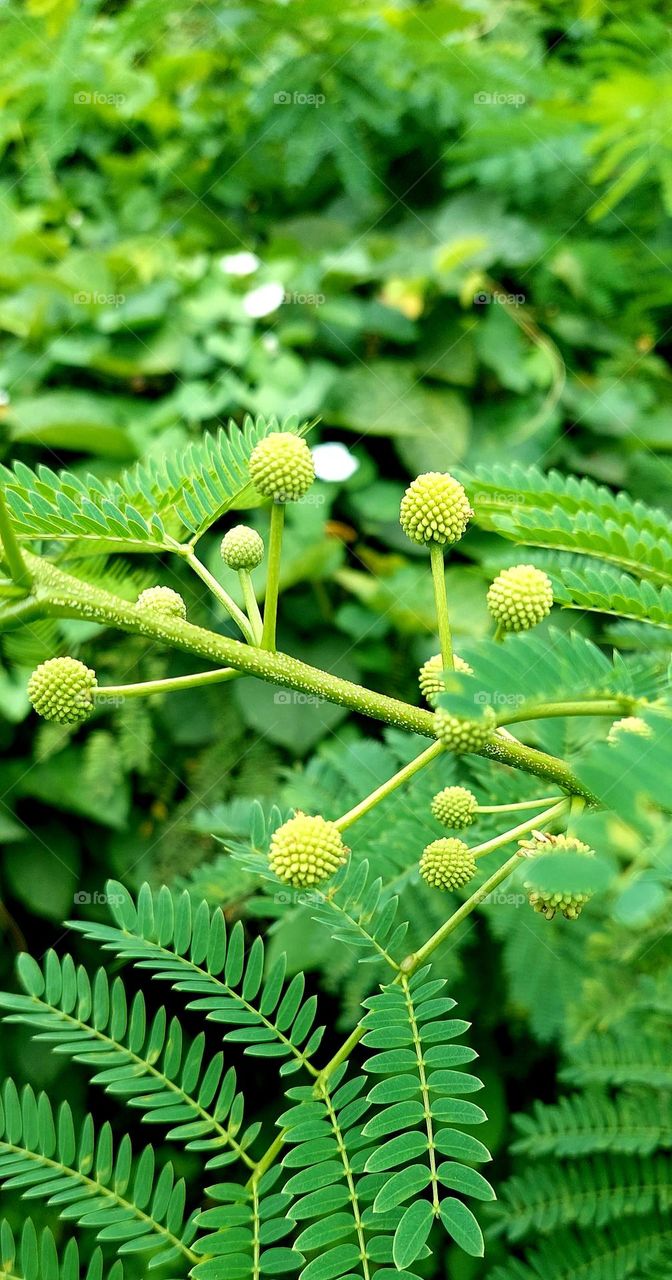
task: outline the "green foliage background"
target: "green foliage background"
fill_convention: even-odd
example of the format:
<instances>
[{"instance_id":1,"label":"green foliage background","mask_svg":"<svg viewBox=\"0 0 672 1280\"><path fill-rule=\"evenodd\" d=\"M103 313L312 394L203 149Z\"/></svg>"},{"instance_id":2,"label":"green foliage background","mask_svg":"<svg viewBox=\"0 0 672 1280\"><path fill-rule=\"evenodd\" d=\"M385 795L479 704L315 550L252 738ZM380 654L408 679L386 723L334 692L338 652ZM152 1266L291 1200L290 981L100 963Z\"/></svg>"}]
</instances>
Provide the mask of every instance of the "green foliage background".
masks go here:
<instances>
[{"instance_id":1,"label":"green foliage background","mask_svg":"<svg viewBox=\"0 0 672 1280\"><path fill-rule=\"evenodd\" d=\"M313 500L290 511L281 629L281 647L327 668L414 701L416 668L435 648L430 574L397 529L398 500L408 477L420 471L503 463L502 484L513 461L585 475L671 508L672 388L668 363L671 286L672 94L667 4L474 2L414 4L318 0L249 4L36 0L2 7L0 406L3 456L108 478L135 461L155 459L245 412L321 419L312 439L345 442L360 465L349 481L319 483ZM339 708L282 697L254 681L108 708L78 732L35 721L24 694L28 670L54 652L77 652L109 683L192 670L189 661L90 625L58 623L3 638L0 674L2 977L25 937L36 951L55 940L78 892L93 915L105 878L188 884L250 923L279 917L270 938L333 997L333 1021L345 1029L371 981L315 925L307 908L284 914L218 846L247 847L254 832L251 799L322 809L330 817L396 769L415 745L394 732L382 737ZM505 901L441 959L455 995L473 1019L489 1096L489 1140L508 1171L509 1110L554 1098L557 1063L569 1044L617 1017L612 968L627 924L633 963L665 936L666 920L654 895L606 922L597 914L559 931ZM448 573L457 648L486 633L485 586L490 575L519 554L492 533L472 531ZM86 1089L16 1035L0 1048L4 1063L80 1106ZM372 860L437 834L419 810L401 806L394 830L370 831ZM211 599L165 563L160 580L184 591L191 619L227 630ZM156 578L156 565L138 555L117 567L116 588L132 599ZM602 623L569 614L581 633L643 646L637 625ZM430 894L404 904L422 926L438 906ZM493 772L477 760L465 776L493 792ZM218 531L205 541L210 569L219 575ZM483 1273L464 1258L451 1263L456 1280ZM561 730L551 725L540 743L552 749Z\"/></svg>"}]
</instances>

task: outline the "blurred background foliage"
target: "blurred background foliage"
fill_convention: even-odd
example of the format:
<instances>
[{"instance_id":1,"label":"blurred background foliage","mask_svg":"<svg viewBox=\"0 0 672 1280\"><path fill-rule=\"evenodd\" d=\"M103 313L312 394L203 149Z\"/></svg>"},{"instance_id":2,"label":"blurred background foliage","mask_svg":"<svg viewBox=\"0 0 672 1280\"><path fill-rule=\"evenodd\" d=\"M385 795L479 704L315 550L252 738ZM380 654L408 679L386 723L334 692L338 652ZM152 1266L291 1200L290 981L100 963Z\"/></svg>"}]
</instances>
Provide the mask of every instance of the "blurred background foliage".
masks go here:
<instances>
[{"instance_id":1,"label":"blurred background foliage","mask_svg":"<svg viewBox=\"0 0 672 1280\"><path fill-rule=\"evenodd\" d=\"M0 329L0 425L2 456L109 477L139 459L156 458L245 412L320 419L310 439L345 446L347 453L323 454L320 484L289 513L280 646L316 663L415 702L417 666L437 648L428 566L399 533L396 513L405 482L419 471L513 461L558 467L672 506L672 384L669 368L672 243L672 82L666 2L466 0L461 4L315 0L157 4L157 0L32 0L2 6ZM308 962L334 1000L333 1022L345 1027L372 980L317 931L307 907L283 914L220 849L249 846L256 819L252 799L338 811L391 773L417 745L348 717L344 710L268 689L254 681L106 708L76 730L40 723L28 711L25 676L35 663L56 652L77 652L109 683L193 670L190 660L92 626L60 622L3 638L0 674L0 869L3 978L25 939L37 950L60 937L59 921L74 910L96 911L105 876L191 884L235 915L278 920L273 936L297 965ZM489 928L468 926L443 962L464 1009L477 1014L494 1147L504 1142L506 1108L553 1095L558 1051L614 1019L615 974L624 990L623 956L666 955L664 907L659 898L606 919L597 903L573 927L555 929L510 901L488 909ZM487 577L520 554L492 535L472 530L447 574L457 646L485 634ZM157 579L184 592L192 620L228 631L215 602L169 565L138 556L115 565L115 589L131 598ZM437 835L421 800L398 811L396 828L371 833L373 860ZM476 760L458 774L496 801L531 794L530 786ZM66 1086L55 1065L14 1036L0 1051L58 1095ZM587 721L578 728L541 727L535 741L571 753L572 737L592 731ZM437 902L413 891L405 907L423 929ZM219 576L218 531L203 542L210 569ZM596 620L572 619L587 634L612 637ZM450 1275L469 1280L476 1264L462 1258ZM249 521L265 531L265 513L251 511ZM448 766L424 788L450 780Z\"/></svg>"}]
</instances>

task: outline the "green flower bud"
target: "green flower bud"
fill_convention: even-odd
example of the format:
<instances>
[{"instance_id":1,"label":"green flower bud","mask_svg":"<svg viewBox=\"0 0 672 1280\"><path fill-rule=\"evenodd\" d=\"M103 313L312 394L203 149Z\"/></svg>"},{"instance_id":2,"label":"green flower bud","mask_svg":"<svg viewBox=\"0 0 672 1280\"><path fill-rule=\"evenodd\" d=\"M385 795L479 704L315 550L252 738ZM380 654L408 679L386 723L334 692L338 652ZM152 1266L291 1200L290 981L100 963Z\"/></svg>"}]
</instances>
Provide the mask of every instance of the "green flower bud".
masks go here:
<instances>
[{"instance_id":1,"label":"green flower bud","mask_svg":"<svg viewBox=\"0 0 672 1280\"><path fill-rule=\"evenodd\" d=\"M443 677L444 665L441 655L437 654L428 659L419 670L418 680L421 693L430 706L435 706L437 696L445 691L445 682ZM453 657L455 672L473 675L473 668L456 654Z\"/></svg>"},{"instance_id":2,"label":"green flower bud","mask_svg":"<svg viewBox=\"0 0 672 1280\"><path fill-rule=\"evenodd\" d=\"M475 818L478 801L472 792L461 786L449 786L437 793L432 800L431 809L433 816L446 828L461 829L471 825Z\"/></svg>"},{"instance_id":3,"label":"green flower bud","mask_svg":"<svg viewBox=\"0 0 672 1280\"><path fill-rule=\"evenodd\" d=\"M651 737L651 729L640 717L632 716L627 716L616 721L611 725L607 736L607 740L610 745L615 745L620 739L623 734L631 734L638 735L642 737Z\"/></svg>"},{"instance_id":4,"label":"green flower bud","mask_svg":"<svg viewBox=\"0 0 672 1280\"><path fill-rule=\"evenodd\" d=\"M463 486L453 477L446 473L430 472L416 478L405 491L400 507L400 521L402 529L411 540L421 544L435 542L441 545L455 543L463 536L470 518L473 513Z\"/></svg>"},{"instance_id":5,"label":"green flower bud","mask_svg":"<svg viewBox=\"0 0 672 1280\"><path fill-rule=\"evenodd\" d=\"M252 570L261 563L264 553L264 545L262 537L252 528L242 525L238 525L228 531L223 537L220 548L222 557L227 566L235 570Z\"/></svg>"},{"instance_id":6,"label":"green flower bud","mask_svg":"<svg viewBox=\"0 0 672 1280\"><path fill-rule=\"evenodd\" d=\"M268 435L255 446L250 458L250 473L253 483L260 494L279 502L295 501L301 498L311 486L315 476L313 460L309 447L303 438L288 432L276 432Z\"/></svg>"},{"instance_id":7,"label":"green flower bud","mask_svg":"<svg viewBox=\"0 0 672 1280\"><path fill-rule=\"evenodd\" d=\"M529 883L525 883L525 888L529 890L528 901L535 911L544 915L546 919L552 920L557 912L561 912L564 917L570 920L577 919L587 901L593 896L589 893L547 893L530 887ZM567 835L552 835L540 833L520 842L520 847L529 857L551 852L571 852L587 857L594 857L594 851L586 843Z\"/></svg>"},{"instance_id":8,"label":"green flower bud","mask_svg":"<svg viewBox=\"0 0 672 1280\"><path fill-rule=\"evenodd\" d=\"M137 608L150 610L167 616L186 620L186 605L181 595L169 587L163 586L153 586L142 591L136 603Z\"/></svg>"},{"instance_id":9,"label":"green flower bud","mask_svg":"<svg viewBox=\"0 0 672 1280\"><path fill-rule=\"evenodd\" d=\"M47 720L63 724L72 724L87 720L94 710L93 693L97 686L96 673L81 662L71 657L55 657L40 664L31 675L28 684L28 697L35 711Z\"/></svg>"},{"instance_id":10,"label":"green flower bud","mask_svg":"<svg viewBox=\"0 0 672 1280\"><path fill-rule=\"evenodd\" d=\"M547 574L532 565L524 564L502 570L493 581L487 593L487 602L491 615L505 631L518 631L530 629L550 613L553 603L552 584Z\"/></svg>"},{"instance_id":11,"label":"green flower bud","mask_svg":"<svg viewBox=\"0 0 672 1280\"><path fill-rule=\"evenodd\" d=\"M444 890L454 890L466 884L474 876L476 869L476 860L466 844L457 838L444 838L433 841L426 847L421 857L419 867L421 876L428 885Z\"/></svg>"},{"instance_id":12,"label":"green flower bud","mask_svg":"<svg viewBox=\"0 0 672 1280\"><path fill-rule=\"evenodd\" d=\"M478 720L460 719L441 707L434 713L434 731L437 738L446 748L458 754L480 751L490 741L496 726L496 716L491 706L484 706L482 717Z\"/></svg>"},{"instance_id":13,"label":"green flower bud","mask_svg":"<svg viewBox=\"0 0 672 1280\"><path fill-rule=\"evenodd\" d=\"M274 832L271 841L269 859L271 869L280 879L296 888L306 888L318 885L332 876L346 860L349 851L345 845L336 824L319 816L313 816L297 813L295 817L289 820Z\"/></svg>"}]
</instances>

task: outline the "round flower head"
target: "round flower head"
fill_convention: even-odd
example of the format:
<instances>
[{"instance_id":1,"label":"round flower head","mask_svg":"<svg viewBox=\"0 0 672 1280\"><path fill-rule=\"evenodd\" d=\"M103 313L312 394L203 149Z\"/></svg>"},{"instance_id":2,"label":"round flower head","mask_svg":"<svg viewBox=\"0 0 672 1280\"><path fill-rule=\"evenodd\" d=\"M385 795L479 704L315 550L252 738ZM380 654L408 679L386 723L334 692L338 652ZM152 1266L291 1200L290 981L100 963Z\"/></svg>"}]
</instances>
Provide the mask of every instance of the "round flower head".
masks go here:
<instances>
[{"instance_id":1,"label":"round flower head","mask_svg":"<svg viewBox=\"0 0 672 1280\"><path fill-rule=\"evenodd\" d=\"M168 617L186 619L186 605L181 595L169 587L163 586L156 586L145 589L141 592L136 603L137 608L151 610L163 614Z\"/></svg>"},{"instance_id":2,"label":"round flower head","mask_svg":"<svg viewBox=\"0 0 672 1280\"><path fill-rule=\"evenodd\" d=\"M28 697L35 711L47 720L63 724L72 724L86 720L94 709L93 692L97 686L96 673L81 662L71 657L55 657L40 664L31 675L28 684Z\"/></svg>"},{"instance_id":3,"label":"round flower head","mask_svg":"<svg viewBox=\"0 0 672 1280\"><path fill-rule=\"evenodd\" d=\"M623 734L631 734L638 735L642 737L651 737L651 729L640 717L630 716L618 720L613 723L610 728L607 736L607 740L610 745L615 745L621 738Z\"/></svg>"},{"instance_id":4,"label":"round flower head","mask_svg":"<svg viewBox=\"0 0 672 1280\"><path fill-rule=\"evenodd\" d=\"M400 508L400 521L402 529L410 539L420 544L437 543L441 545L457 542L464 535L472 511L464 488L456 479L447 473L430 472L416 478L405 491Z\"/></svg>"},{"instance_id":5,"label":"round flower head","mask_svg":"<svg viewBox=\"0 0 672 1280\"><path fill-rule=\"evenodd\" d=\"M490 613L504 631L518 631L530 629L550 613L553 603L552 584L547 574L532 565L524 564L502 570L493 581L487 593L487 601Z\"/></svg>"},{"instance_id":6,"label":"round flower head","mask_svg":"<svg viewBox=\"0 0 672 1280\"><path fill-rule=\"evenodd\" d=\"M531 887L527 882L524 887L529 890L528 901L535 911L544 915L546 919L552 920L557 912L561 912L566 919L576 919L581 913L583 907L592 895L588 893L579 893L559 892L549 893ZM587 857L594 857L594 851L585 843L571 836L538 834L520 842L521 849L529 856L552 852L568 852Z\"/></svg>"},{"instance_id":7,"label":"round flower head","mask_svg":"<svg viewBox=\"0 0 672 1280\"><path fill-rule=\"evenodd\" d=\"M486 745L491 738L496 726L496 716L491 706L484 706L482 717L478 720L460 719L441 707L434 713L434 729L436 738L447 748L455 753L478 752Z\"/></svg>"},{"instance_id":8,"label":"round flower head","mask_svg":"<svg viewBox=\"0 0 672 1280\"><path fill-rule=\"evenodd\" d=\"M425 849L420 860L419 868L421 876L428 885L445 890L453 890L465 885L474 876L476 869L476 860L466 844L457 838L442 838L430 843Z\"/></svg>"},{"instance_id":9,"label":"round flower head","mask_svg":"<svg viewBox=\"0 0 672 1280\"><path fill-rule=\"evenodd\" d=\"M346 860L348 852L336 825L320 816L313 816L297 813L295 817L289 820L275 831L271 839L269 861L271 869L280 879L296 888L308 888L319 884L331 877Z\"/></svg>"},{"instance_id":10,"label":"round flower head","mask_svg":"<svg viewBox=\"0 0 672 1280\"><path fill-rule=\"evenodd\" d=\"M220 548L222 557L227 566L235 570L250 570L256 567L261 563L264 553L264 543L260 535L252 528L242 525L238 525L228 531L223 537Z\"/></svg>"},{"instance_id":11,"label":"round flower head","mask_svg":"<svg viewBox=\"0 0 672 1280\"><path fill-rule=\"evenodd\" d=\"M461 786L449 786L437 793L432 800L431 809L433 816L446 828L461 829L471 825L475 818L477 806L477 800L471 791Z\"/></svg>"},{"instance_id":12,"label":"round flower head","mask_svg":"<svg viewBox=\"0 0 672 1280\"><path fill-rule=\"evenodd\" d=\"M250 458L250 474L255 487L261 495L279 502L296 501L306 493L315 477L313 460L309 447L303 438L288 432L276 432L268 435L255 446Z\"/></svg>"},{"instance_id":13,"label":"round flower head","mask_svg":"<svg viewBox=\"0 0 672 1280\"><path fill-rule=\"evenodd\" d=\"M437 654L428 659L419 670L418 680L421 693L430 706L435 706L437 696L445 691L445 684L443 676L444 666L441 655ZM454 655L454 670L459 673L468 674L474 674L471 666L457 655Z\"/></svg>"}]
</instances>

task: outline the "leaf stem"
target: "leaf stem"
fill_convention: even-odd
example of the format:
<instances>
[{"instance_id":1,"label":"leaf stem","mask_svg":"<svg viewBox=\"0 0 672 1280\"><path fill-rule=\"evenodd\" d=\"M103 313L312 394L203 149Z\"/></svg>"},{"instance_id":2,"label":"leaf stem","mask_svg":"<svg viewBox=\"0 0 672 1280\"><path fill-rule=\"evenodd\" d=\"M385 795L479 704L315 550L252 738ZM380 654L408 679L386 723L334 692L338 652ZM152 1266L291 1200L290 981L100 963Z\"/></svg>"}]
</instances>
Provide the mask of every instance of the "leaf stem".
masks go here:
<instances>
[{"instance_id":1,"label":"leaf stem","mask_svg":"<svg viewBox=\"0 0 672 1280\"><path fill-rule=\"evenodd\" d=\"M430 560L432 573L437 620L442 661L445 669L454 669L454 662L445 578L445 572L443 548L439 543L434 542L430 543Z\"/></svg>"},{"instance_id":2,"label":"leaf stem","mask_svg":"<svg viewBox=\"0 0 672 1280\"><path fill-rule=\"evenodd\" d=\"M242 590L245 606L254 636L254 642L257 646L261 645L263 629L263 623L249 569L240 569L238 575Z\"/></svg>"},{"instance_id":3,"label":"leaf stem","mask_svg":"<svg viewBox=\"0 0 672 1280\"><path fill-rule=\"evenodd\" d=\"M342 831L346 829L372 809L382 800L424 767L439 756L445 749L441 743L435 742L418 756L406 765L336 821L335 825Z\"/></svg>"},{"instance_id":4,"label":"leaf stem","mask_svg":"<svg viewBox=\"0 0 672 1280\"><path fill-rule=\"evenodd\" d=\"M104 704L108 699L143 697L155 694L175 692L206 685L225 682L239 677L241 673L234 668L226 667L211 671L121 685L98 686L94 691L94 702Z\"/></svg>"},{"instance_id":5,"label":"leaf stem","mask_svg":"<svg viewBox=\"0 0 672 1280\"><path fill-rule=\"evenodd\" d=\"M500 724L509 724L537 719L578 716L595 716L604 715L609 716L632 715L637 709L637 700L625 695L615 698L590 699L552 702L526 703L511 713L502 716Z\"/></svg>"},{"instance_id":6,"label":"leaf stem","mask_svg":"<svg viewBox=\"0 0 672 1280\"><path fill-rule=\"evenodd\" d=\"M266 589L264 600L264 614L261 647L272 652L276 651L276 631L282 545L285 514L285 504L280 502L274 502L271 506Z\"/></svg>"},{"instance_id":7,"label":"leaf stem","mask_svg":"<svg viewBox=\"0 0 672 1280\"><path fill-rule=\"evenodd\" d=\"M544 797L539 799L517 802L509 804L489 805L478 805L476 809L476 813L483 814L490 814L522 811L530 809L542 808L555 802L562 797Z\"/></svg>"},{"instance_id":8,"label":"leaf stem","mask_svg":"<svg viewBox=\"0 0 672 1280\"><path fill-rule=\"evenodd\" d=\"M4 551L4 557L7 563L11 576L17 585L29 591L32 585L32 578L24 559L20 546L13 530L4 494L0 489L0 537Z\"/></svg>"},{"instance_id":9,"label":"leaf stem","mask_svg":"<svg viewBox=\"0 0 672 1280\"><path fill-rule=\"evenodd\" d=\"M404 973L410 977L423 965L431 954L508 875L514 870L520 859L520 855L518 850L492 874L453 914L418 951L406 957L401 966Z\"/></svg>"},{"instance_id":10,"label":"leaf stem","mask_svg":"<svg viewBox=\"0 0 672 1280\"><path fill-rule=\"evenodd\" d=\"M477 858L482 856L521 836L567 811L570 805L570 799L566 797L556 802L544 812L536 814L495 837L471 848L471 852Z\"/></svg>"},{"instance_id":11,"label":"leaf stem","mask_svg":"<svg viewBox=\"0 0 672 1280\"><path fill-rule=\"evenodd\" d=\"M191 568L209 588L212 593L234 620L247 640L252 645L256 644L251 624L246 616L225 589L198 558L190 547L184 552L184 558Z\"/></svg>"}]
</instances>

